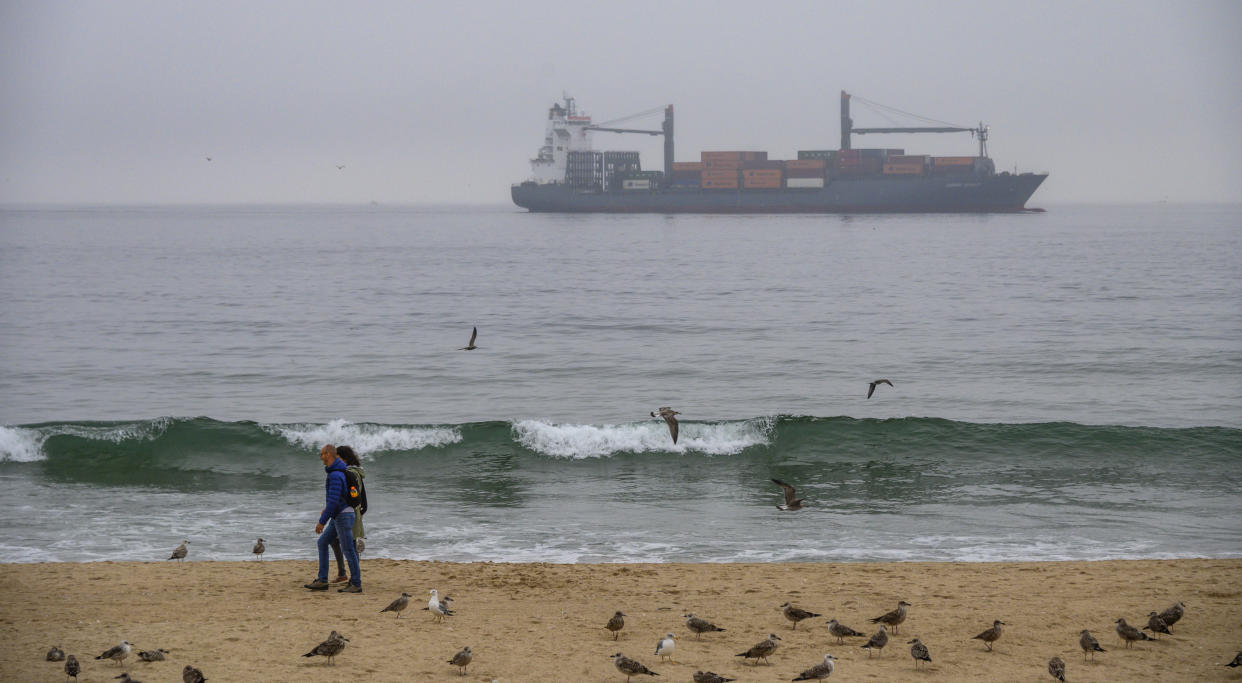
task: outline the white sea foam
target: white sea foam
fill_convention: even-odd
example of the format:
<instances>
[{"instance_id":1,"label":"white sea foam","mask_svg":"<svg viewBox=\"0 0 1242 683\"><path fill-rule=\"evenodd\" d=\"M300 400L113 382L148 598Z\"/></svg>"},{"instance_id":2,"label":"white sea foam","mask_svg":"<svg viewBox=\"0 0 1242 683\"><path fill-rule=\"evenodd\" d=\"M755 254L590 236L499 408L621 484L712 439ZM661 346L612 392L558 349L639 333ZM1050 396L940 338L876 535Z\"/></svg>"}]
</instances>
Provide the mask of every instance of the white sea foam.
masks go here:
<instances>
[{"instance_id":1,"label":"white sea foam","mask_svg":"<svg viewBox=\"0 0 1242 683\"><path fill-rule=\"evenodd\" d=\"M348 444L360 455L386 451L414 451L430 447L437 447L460 442L462 438L459 429L450 427L398 427L383 425L353 423L343 420L334 420L326 424L263 425L263 428L284 438L292 444L317 449L325 443Z\"/></svg>"},{"instance_id":2,"label":"white sea foam","mask_svg":"<svg viewBox=\"0 0 1242 683\"><path fill-rule=\"evenodd\" d=\"M41 449L46 436L37 430L15 427L0 426L0 462L32 462L47 459Z\"/></svg>"},{"instance_id":3,"label":"white sea foam","mask_svg":"<svg viewBox=\"0 0 1242 683\"><path fill-rule=\"evenodd\" d=\"M536 420L523 420L512 423L514 437L523 447L545 455L575 459L604 457L619 453L667 452L676 453L698 452L713 455L732 455L752 446L769 444L772 427L771 420L759 419L734 422L708 423L680 423L678 444L672 444L666 424L662 420L618 425L558 424Z\"/></svg>"},{"instance_id":4,"label":"white sea foam","mask_svg":"<svg viewBox=\"0 0 1242 683\"><path fill-rule=\"evenodd\" d=\"M107 425L60 424L34 428L0 426L0 462L29 462L45 460L47 455L42 451L43 444L52 436L67 435L80 438L118 443L129 440L153 440L162 434L175 418L159 418L154 420Z\"/></svg>"}]
</instances>

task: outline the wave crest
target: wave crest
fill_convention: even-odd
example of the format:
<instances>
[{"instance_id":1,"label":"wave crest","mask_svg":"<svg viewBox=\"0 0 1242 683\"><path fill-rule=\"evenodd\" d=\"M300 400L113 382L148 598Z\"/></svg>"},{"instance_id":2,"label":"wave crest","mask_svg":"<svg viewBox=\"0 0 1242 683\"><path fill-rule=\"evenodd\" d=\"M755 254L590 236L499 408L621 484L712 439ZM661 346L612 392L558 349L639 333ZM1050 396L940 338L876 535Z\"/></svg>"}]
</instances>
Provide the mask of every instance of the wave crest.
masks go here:
<instances>
[{"instance_id":1,"label":"wave crest","mask_svg":"<svg viewBox=\"0 0 1242 683\"><path fill-rule=\"evenodd\" d=\"M285 439L292 444L318 450L325 443L348 444L360 455L371 454L384 451L414 451L429 447L436 447L462 442L461 431L455 427L406 427L364 423L353 423L339 419L323 424L263 425L264 429Z\"/></svg>"},{"instance_id":2,"label":"wave crest","mask_svg":"<svg viewBox=\"0 0 1242 683\"><path fill-rule=\"evenodd\" d=\"M675 453L697 452L712 455L734 455L749 447L769 444L773 425L769 418L733 422L709 423L680 423L679 443L673 445L664 421L614 425L558 424L537 420L523 420L514 422L511 427L514 438L523 447L540 454L573 459L606 457L618 453L670 452Z\"/></svg>"}]
</instances>

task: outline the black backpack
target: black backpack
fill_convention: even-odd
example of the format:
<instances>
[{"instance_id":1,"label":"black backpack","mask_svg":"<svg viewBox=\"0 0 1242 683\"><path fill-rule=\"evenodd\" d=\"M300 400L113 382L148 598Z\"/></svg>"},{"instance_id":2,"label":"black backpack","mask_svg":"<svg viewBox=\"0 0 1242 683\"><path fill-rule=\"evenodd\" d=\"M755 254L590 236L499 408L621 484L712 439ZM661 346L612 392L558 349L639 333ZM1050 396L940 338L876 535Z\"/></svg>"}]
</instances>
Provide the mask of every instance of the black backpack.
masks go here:
<instances>
[{"instance_id":1,"label":"black backpack","mask_svg":"<svg viewBox=\"0 0 1242 683\"><path fill-rule=\"evenodd\" d=\"M346 485L345 496L346 505L357 510L358 514L363 515L368 510L366 491L361 477L353 469L347 468L345 472Z\"/></svg>"}]
</instances>

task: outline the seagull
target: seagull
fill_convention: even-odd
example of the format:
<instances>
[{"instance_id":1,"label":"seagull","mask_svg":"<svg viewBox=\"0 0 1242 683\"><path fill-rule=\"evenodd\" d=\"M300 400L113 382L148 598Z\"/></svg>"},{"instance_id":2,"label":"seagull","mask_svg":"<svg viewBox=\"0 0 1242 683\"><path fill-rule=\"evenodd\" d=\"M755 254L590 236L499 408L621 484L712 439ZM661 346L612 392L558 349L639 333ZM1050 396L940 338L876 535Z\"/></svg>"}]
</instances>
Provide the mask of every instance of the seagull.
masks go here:
<instances>
[{"instance_id":1,"label":"seagull","mask_svg":"<svg viewBox=\"0 0 1242 683\"><path fill-rule=\"evenodd\" d=\"M466 646L460 651L455 654L448 662L452 665L458 667L462 676L466 675L466 667L472 662L472 653L470 647Z\"/></svg>"},{"instance_id":2,"label":"seagull","mask_svg":"<svg viewBox=\"0 0 1242 683\"><path fill-rule=\"evenodd\" d=\"M46 654L46 661L63 661L65 658L65 654L59 646L52 646Z\"/></svg>"},{"instance_id":3,"label":"seagull","mask_svg":"<svg viewBox=\"0 0 1242 683\"><path fill-rule=\"evenodd\" d=\"M341 164L340 165L336 165L336 168L339 170L343 170L345 167L345 165Z\"/></svg>"},{"instance_id":4,"label":"seagull","mask_svg":"<svg viewBox=\"0 0 1242 683\"><path fill-rule=\"evenodd\" d=\"M341 653L349 639L333 630L328 638L303 656L310 657L318 655L327 657L329 664L334 664L334 657Z\"/></svg>"},{"instance_id":5,"label":"seagull","mask_svg":"<svg viewBox=\"0 0 1242 683\"><path fill-rule=\"evenodd\" d=\"M614 614L609 620L605 626L605 628L614 633L614 640L618 639L620 630L622 630L624 626L624 613L618 610Z\"/></svg>"},{"instance_id":6,"label":"seagull","mask_svg":"<svg viewBox=\"0 0 1242 683\"><path fill-rule=\"evenodd\" d=\"M829 677L835 669L834 658L831 654L824 654L824 661L812 667L805 670L797 677L791 680L796 681L812 680L821 681Z\"/></svg>"},{"instance_id":7,"label":"seagull","mask_svg":"<svg viewBox=\"0 0 1242 683\"><path fill-rule=\"evenodd\" d=\"M884 384L891 387L894 385L887 379L880 379L870 382L868 392L866 398L870 399L875 390L876 386L880 384Z\"/></svg>"},{"instance_id":8,"label":"seagull","mask_svg":"<svg viewBox=\"0 0 1242 683\"><path fill-rule=\"evenodd\" d=\"M827 623L830 634L837 638L839 644L843 644L844 637L861 637L866 635L840 623L834 618Z\"/></svg>"},{"instance_id":9,"label":"seagull","mask_svg":"<svg viewBox=\"0 0 1242 683\"><path fill-rule=\"evenodd\" d=\"M165 661L165 656L168 652L166 649L161 648L149 651L141 650L137 653L139 659L145 662Z\"/></svg>"},{"instance_id":10,"label":"seagull","mask_svg":"<svg viewBox=\"0 0 1242 683\"><path fill-rule=\"evenodd\" d=\"M183 542L173 551L168 560L176 559L179 561L183 561L187 554L187 546L190 542L187 540L183 540Z\"/></svg>"},{"instance_id":11,"label":"seagull","mask_svg":"<svg viewBox=\"0 0 1242 683\"><path fill-rule=\"evenodd\" d=\"M674 416L680 413L667 406L658 408L657 411L650 413L651 417L659 417L665 420L669 428L673 443L676 444L678 439L679 426L678 422Z\"/></svg>"},{"instance_id":12,"label":"seagull","mask_svg":"<svg viewBox=\"0 0 1242 683\"><path fill-rule=\"evenodd\" d=\"M402 611L406 609L409 603L410 594L402 592L400 596L392 601L387 607L380 611L380 613L392 611L396 613L396 618L400 618Z\"/></svg>"},{"instance_id":13,"label":"seagull","mask_svg":"<svg viewBox=\"0 0 1242 683\"><path fill-rule=\"evenodd\" d=\"M675 637L672 632L668 632L665 637L657 642L654 654L660 657L662 662L665 657L672 661L672 657L675 647Z\"/></svg>"},{"instance_id":14,"label":"seagull","mask_svg":"<svg viewBox=\"0 0 1242 683\"><path fill-rule=\"evenodd\" d=\"M693 679L694 683L728 683L737 680L732 678L727 678L710 671L704 671L698 670L693 675Z\"/></svg>"},{"instance_id":15,"label":"seagull","mask_svg":"<svg viewBox=\"0 0 1242 683\"><path fill-rule=\"evenodd\" d=\"M1165 625L1171 627L1184 616L1184 611L1185 605L1179 601L1159 614L1160 618L1164 621Z\"/></svg>"},{"instance_id":16,"label":"seagull","mask_svg":"<svg viewBox=\"0 0 1242 683\"><path fill-rule=\"evenodd\" d=\"M889 638L886 627L882 624L879 630L870 637L867 643L860 647L869 650L869 658L871 655L872 651L879 651L881 655L884 647L888 644Z\"/></svg>"},{"instance_id":17,"label":"seagull","mask_svg":"<svg viewBox=\"0 0 1242 683\"><path fill-rule=\"evenodd\" d=\"M793 623L793 629L796 630L797 623L808 618L822 616L822 615L798 608L794 606L790 602L786 602L781 607L785 618Z\"/></svg>"},{"instance_id":18,"label":"seagull","mask_svg":"<svg viewBox=\"0 0 1242 683\"><path fill-rule=\"evenodd\" d=\"M982 640L985 644L988 651L992 651L992 644L1000 638L1003 631L1002 627L1006 623L999 620L994 620L992 627L984 631L972 638Z\"/></svg>"},{"instance_id":19,"label":"seagull","mask_svg":"<svg viewBox=\"0 0 1242 683\"><path fill-rule=\"evenodd\" d=\"M77 677L80 672L80 665L73 654L68 656L64 666L64 670L67 676L72 678L76 681Z\"/></svg>"},{"instance_id":20,"label":"seagull","mask_svg":"<svg viewBox=\"0 0 1242 683\"><path fill-rule=\"evenodd\" d=\"M1138 629L1126 623L1125 618L1119 618L1115 621L1116 625L1115 629L1119 637L1124 641L1127 648L1131 647L1134 641L1154 640Z\"/></svg>"},{"instance_id":21,"label":"seagull","mask_svg":"<svg viewBox=\"0 0 1242 683\"><path fill-rule=\"evenodd\" d=\"M639 675L643 674L653 676L660 675L649 670L646 666L635 660L629 658L619 652L611 656L617 670L627 676L627 683L629 683L631 677L635 675Z\"/></svg>"},{"instance_id":22,"label":"seagull","mask_svg":"<svg viewBox=\"0 0 1242 683\"><path fill-rule=\"evenodd\" d=\"M1149 620L1145 629L1153 632L1154 633L1162 633L1172 635L1166 623L1154 610L1149 613Z\"/></svg>"},{"instance_id":23,"label":"seagull","mask_svg":"<svg viewBox=\"0 0 1242 683\"><path fill-rule=\"evenodd\" d=\"M796 493L794 487L780 480L774 478L770 480L775 483L783 489L785 502L786 503L775 506L779 509L788 511L801 509L803 503L805 499L796 498Z\"/></svg>"},{"instance_id":24,"label":"seagull","mask_svg":"<svg viewBox=\"0 0 1242 683\"><path fill-rule=\"evenodd\" d=\"M1055 656L1048 661L1048 672L1053 678L1064 683L1065 679L1065 663L1059 656Z\"/></svg>"},{"instance_id":25,"label":"seagull","mask_svg":"<svg viewBox=\"0 0 1242 683\"><path fill-rule=\"evenodd\" d=\"M1224 666L1235 668L1242 666L1242 650L1235 655L1235 656L1231 662ZM71 661L73 656L70 656Z\"/></svg>"},{"instance_id":26,"label":"seagull","mask_svg":"<svg viewBox=\"0 0 1242 683\"><path fill-rule=\"evenodd\" d=\"M719 627L701 618L697 617L692 613L685 614L687 628L696 634L696 640L702 633L711 632L722 632L726 630Z\"/></svg>"},{"instance_id":27,"label":"seagull","mask_svg":"<svg viewBox=\"0 0 1242 683\"><path fill-rule=\"evenodd\" d=\"M430 589L431 598L429 599L427 609L433 613L434 619L437 623L443 621L444 617L453 615L452 611L446 603L452 600L447 595L443 602L440 600L436 589Z\"/></svg>"},{"instance_id":28,"label":"seagull","mask_svg":"<svg viewBox=\"0 0 1242 683\"><path fill-rule=\"evenodd\" d=\"M258 538L255 544L252 549L252 553L256 555L261 562L262 556L265 551L264 539Z\"/></svg>"},{"instance_id":29,"label":"seagull","mask_svg":"<svg viewBox=\"0 0 1242 683\"><path fill-rule=\"evenodd\" d=\"M131 651L132 647L128 641L123 640L119 645L114 646L95 658L96 660L111 659L115 660L119 666Z\"/></svg>"},{"instance_id":30,"label":"seagull","mask_svg":"<svg viewBox=\"0 0 1242 683\"><path fill-rule=\"evenodd\" d=\"M121 680L121 683L142 683L140 680L132 678L128 673L123 672L119 675L113 678Z\"/></svg>"},{"instance_id":31,"label":"seagull","mask_svg":"<svg viewBox=\"0 0 1242 683\"><path fill-rule=\"evenodd\" d=\"M212 161L212 157L210 156L206 156L205 158L208 162Z\"/></svg>"},{"instance_id":32,"label":"seagull","mask_svg":"<svg viewBox=\"0 0 1242 683\"><path fill-rule=\"evenodd\" d=\"M871 619L871 623L879 623L893 627L893 633L897 635L899 625L905 621L907 617L908 609L911 605L910 603L900 600L896 609L878 617Z\"/></svg>"},{"instance_id":33,"label":"seagull","mask_svg":"<svg viewBox=\"0 0 1242 683\"><path fill-rule=\"evenodd\" d=\"M182 678L184 683L205 683L206 680L201 670L187 664L182 671Z\"/></svg>"},{"instance_id":34,"label":"seagull","mask_svg":"<svg viewBox=\"0 0 1242 683\"><path fill-rule=\"evenodd\" d=\"M767 662L767 658L777 649L777 641L781 640L776 634L770 633L767 639L753 646L746 651L735 656L756 660L754 664L757 665L760 658Z\"/></svg>"},{"instance_id":35,"label":"seagull","mask_svg":"<svg viewBox=\"0 0 1242 683\"><path fill-rule=\"evenodd\" d=\"M475 341L477 337L477 327L474 327L471 334L470 340L467 346L459 348L458 350L474 350L478 348L475 344Z\"/></svg>"},{"instance_id":36,"label":"seagull","mask_svg":"<svg viewBox=\"0 0 1242 683\"><path fill-rule=\"evenodd\" d=\"M914 660L916 669L918 669L921 662L932 663L928 648L917 637L907 642L911 644L910 653Z\"/></svg>"},{"instance_id":37,"label":"seagull","mask_svg":"<svg viewBox=\"0 0 1242 683\"><path fill-rule=\"evenodd\" d=\"M1085 661L1089 652L1093 660L1095 652L1107 652L1100 645L1097 639L1086 629L1080 631L1080 638L1079 643L1084 652L1084 659Z\"/></svg>"}]
</instances>

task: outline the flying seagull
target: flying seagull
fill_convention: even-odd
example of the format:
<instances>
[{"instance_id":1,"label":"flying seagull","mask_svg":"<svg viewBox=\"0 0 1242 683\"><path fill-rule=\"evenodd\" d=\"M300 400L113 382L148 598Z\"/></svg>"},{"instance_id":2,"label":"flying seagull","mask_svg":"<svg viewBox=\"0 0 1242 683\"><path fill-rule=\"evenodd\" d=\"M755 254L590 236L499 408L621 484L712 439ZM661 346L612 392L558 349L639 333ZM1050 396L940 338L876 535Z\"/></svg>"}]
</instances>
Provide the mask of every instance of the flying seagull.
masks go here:
<instances>
[{"instance_id":1,"label":"flying seagull","mask_svg":"<svg viewBox=\"0 0 1242 683\"><path fill-rule=\"evenodd\" d=\"M611 656L617 670L627 676L627 683L629 682L632 676L646 674L644 675L657 676L660 674L653 672L638 661L629 658L619 652Z\"/></svg>"},{"instance_id":2,"label":"flying seagull","mask_svg":"<svg viewBox=\"0 0 1242 683\"><path fill-rule=\"evenodd\" d=\"M184 683L205 683L206 680L201 670L190 665L186 665L183 670L182 677Z\"/></svg>"},{"instance_id":3,"label":"flying seagull","mask_svg":"<svg viewBox=\"0 0 1242 683\"><path fill-rule=\"evenodd\" d=\"M336 165L336 168L339 170L343 170L345 167L345 165L341 164L340 165Z\"/></svg>"},{"instance_id":4,"label":"flying seagull","mask_svg":"<svg viewBox=\"0 0 1242 683\"><path fill-rule=\"evenodd\" d=\"M823 662L805 670L797 677L791 680L796 681L807 681L811 680L822 681L830 676L835 669L834 658L831 654L825 654Z\"/></svg>"},{"instance_id":5,"label":"flying seagull","mask_svg":"<svg viewBox=\"0 0 1242 683\"><path fill-rule=\"evenodd\" d=\"M466 347L462 347L457 350L474 350L478 348L475 343L477 336L477 326L473 328L469 343Z\"/></svg>"},{"instance_id":6,"label":"flying seagull","mask_svg":"<svg viewBox=\"0 0 1242 683\"><path fill-rule=\"evenodd\" d=\"M614 640L618 640L619 632L624 628L624 613L618 610L614 614L609 620L605 626L605 628L614 633Z\"/></svg>"},{"instance_id":7,"label":"flying seagull","mask_svg":"<svg viewBox=\"0 0 1242 683\"><path fill-rule=\"evenodd\" d=\"M796 492L794 487L780 480L774 478L770 480L775 483L783 489L785 502L786 503L775 506L779 509L789 511L801 509L804 499L796 498Z\"/></svg>"},{"instance_id":8,"label":"flying seagull","mask_svg":"<svg viewBox=\"0 0 1242 683\"><path fill-rule=\"evenodd\" d=\"M872 394L874 393L875 389L878 384L885 384L891 387L893 386L891 382L887 379L879 379L869 383L869 387L868 392L866 397L867 399L871 398Z\"/></svg>"},{"instance_id":9,"label":"flying seagull","mask_svg":"<svg viewBox=\"0 0 1242 683\"><path fill-rule=\"evenodd\" d=\"M448 662L452 665L459 668L462 676L466 675L466 669L472 660L472 653L470 647L466 646L452 657Z\"/></svg>"},{"instance_id":10,"label":"flying seagull","mask_svg":"<svg viewBox=\"0 0 1242 683\"><path fill-rule=\"evenodd\" d=\"M252 549L252 553L256 555L261 562L262 559L262 555L265 551L264 539L258 538L255 544Z\"/></svg>"},{"instance_id":11,"label":"flying seagull","mask_svg":"<svg viewBox=\"0 0 1242 683\"><path fill-rule=\"evenodd\" d=\"M1064 683L1065 679L1065 663L1059 656L1055 656L1048 661L1048 672L1053 678Z\"/></svg>"},{"instance_id":12,"label":"flying seagull","mask_svg":"<svg viewBox=\"0 0 1242 683\"><path fill-rule=\"evenodd\" d=\"M176 559L181 563L187 555L187 546L190 542L187 540L183 540L183 542L173 551L168 560Z\"/></svg>"},{"instance_id":13,"label":"flying seagull","mask_svg":"<svg viewBox=\"0 0 1242 683\"><path fill-rule=\"evenodd\" d=\"M659 417L665 420L669 428L673 443L676 444L678 439L679 426L678 422L674 416L680 413L667 406L658 408L657 411L650 413L651 417Z\"/></svg>"},{"instance_id":14,"label":"flying seagull","mask_svg":"<svg viewBox=\"0 0 1242 683\"><path fill-rule=\"evenodd\" d=\"M401 612L407 608L409 602L410 594L402 592L400 596L392 601L387 607L380 611L380 613L392 611L396 613L396 618L400 619Z\"/></svg>"}]
</instances>

